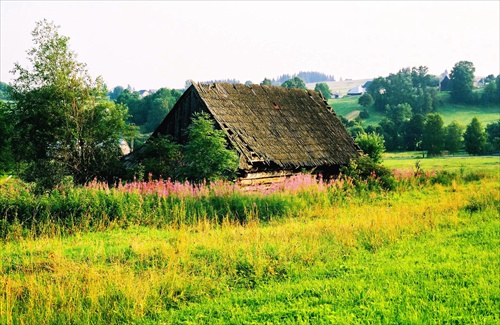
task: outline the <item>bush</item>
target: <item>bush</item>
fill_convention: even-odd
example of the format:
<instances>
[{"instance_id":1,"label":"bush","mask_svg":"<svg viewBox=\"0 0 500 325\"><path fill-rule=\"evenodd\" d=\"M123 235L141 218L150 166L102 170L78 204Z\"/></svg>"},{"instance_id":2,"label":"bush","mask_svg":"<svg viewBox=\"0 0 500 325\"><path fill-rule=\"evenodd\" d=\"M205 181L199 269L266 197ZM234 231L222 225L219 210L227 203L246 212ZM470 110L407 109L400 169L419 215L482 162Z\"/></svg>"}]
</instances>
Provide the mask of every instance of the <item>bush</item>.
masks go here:
<instances>
[{"instance_id":1,"label":"bush","mask_svg":"<svg viewBox=\"0 0 500 325\"><path fill-rule=\"evenodd\" d=\"M191 181L199 183L206 180L210 182L222 179L234 179L238 166L238 154L233 150L227 149L227 143L224 132L220 130L215 130L214 125L214 121L205 113L195 113L192 120L192 124L188 128L188 143L183 147L184 159L182 170L184 177Z\"/></svg>"},{"instance_id":2,"label":"bush","mask_svg":"<svg viewBox=\"0 0 500 325\"><path fill-rule=\"evenodd\" d=\"M382 154L385 150L383 137L375 133L362 133L356 138L356 142L366 155L367 155L376 163L380 163L382 160Z\"/></svg>"},{"instance_id":3,"label":"bush","mask_svg":"<svg viewBox=\"0 0 500 325\"><path fill-rule=\"evenodd\" d=\"M362 119L368 119L370 115L368 111L365 108L364 110L360 112L359 117Z\"/></svg>"},{"instance_id":4,"label":"bush","mask_svg":"<svg viewBox=\"0 0 500 325\"><path fill-rule=\"evenodd\" d=\"M372 158L366 155L363 155L353 161L347 166L340 169L344 177L350 178L359 190L363 190L365 187L369 190L375 190L379 189L386 190L394 190L396 187L396 180L391 171L386 167L376 163Z\"/></svg>"},{"instance_id":5,"label":"bush","mask_svg":"<svg viewBox=\"0 0 500 325\"><path fill-rule=\"evenodd\" d=\"M182 153L180 145L172 141L171 137L167 136L149 139L140 150L137 155L139 160L141 161L141 165L136 167L136 174L140 175L139 180L144 180L145 176L155 179L167 178L178 179L179 177Z\"/></svg>"},{"instance_id":6,"label":"bush","mask_svg":"<svg viewBox=\"0 0 500 325\"><path fill-rule=\"evenodd\" d=\"M368 93L366 93L361 96L360 96L358 100L358 104L364 107L366 107L372 105L374 102L373 97Z\"/></svg>"}]
</instances>

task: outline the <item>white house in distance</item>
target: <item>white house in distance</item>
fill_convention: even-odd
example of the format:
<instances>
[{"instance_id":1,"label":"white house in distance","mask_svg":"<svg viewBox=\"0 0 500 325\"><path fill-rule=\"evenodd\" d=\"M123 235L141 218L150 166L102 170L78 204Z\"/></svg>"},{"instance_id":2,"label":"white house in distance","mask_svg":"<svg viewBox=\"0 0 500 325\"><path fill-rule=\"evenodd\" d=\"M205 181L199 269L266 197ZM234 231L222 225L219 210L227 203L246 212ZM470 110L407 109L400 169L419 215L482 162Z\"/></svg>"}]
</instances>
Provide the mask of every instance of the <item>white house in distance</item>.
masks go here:
<instances>
[{"instance_id":1,"label":"white house in distance","mask_svg":"<svg viewBox=\"0 0 500 325\"><path fill-rule=\"evenodd\" d=\"M347 95L361 95L365 93L366 91L364 87L360 85L357 86L351 89L347 92Z\"/></svg>"}]
</instances>

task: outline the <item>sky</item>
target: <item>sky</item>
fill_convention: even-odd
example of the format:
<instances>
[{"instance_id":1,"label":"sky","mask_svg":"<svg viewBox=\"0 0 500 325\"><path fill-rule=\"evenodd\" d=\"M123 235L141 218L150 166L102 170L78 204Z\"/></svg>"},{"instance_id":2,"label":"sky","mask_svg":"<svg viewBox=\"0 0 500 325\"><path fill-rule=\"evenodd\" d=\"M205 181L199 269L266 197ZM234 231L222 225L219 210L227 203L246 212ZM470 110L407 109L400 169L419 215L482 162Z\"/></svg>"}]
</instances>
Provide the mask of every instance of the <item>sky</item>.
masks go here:
<instances>
[{"instance_id":1,"label":"sky","mask_svg":"<svg viewBox=\"0 0 500 325\"><path fill-rule=\"evenodd\" d=\"M284 74L293 74L302 71L315 71L345 79L368 79L387 76L403 68L427 66L430 74L439 75L461 61L468 61L474 64L476 76L500 75L500 1L233 1L14 1L0 0L0 7L0 81L10 83L16 76L10 73L16 61L28 69L27 51L34 45L31 34L36 22L45 19L60 26L59 33L70 38L70 47L78 56L78 61L86 64L90 75L95 78L101 75L109 89L129 85L135 89L184 88L186 80L203 81L229 79L259 83L265 78L272 79Z\"/></svg>"}]
</instances>

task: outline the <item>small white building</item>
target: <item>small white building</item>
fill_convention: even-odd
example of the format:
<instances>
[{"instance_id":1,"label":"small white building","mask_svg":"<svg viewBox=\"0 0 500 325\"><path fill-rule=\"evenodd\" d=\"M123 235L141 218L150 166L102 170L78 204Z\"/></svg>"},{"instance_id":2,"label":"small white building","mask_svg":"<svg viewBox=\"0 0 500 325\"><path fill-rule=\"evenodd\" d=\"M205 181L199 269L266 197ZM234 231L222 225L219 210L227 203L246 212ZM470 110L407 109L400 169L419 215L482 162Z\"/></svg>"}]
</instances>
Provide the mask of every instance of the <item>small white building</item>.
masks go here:
<instances>
[{"instance_id":1,"label":"small white building","mask_svg":"<svg viewBox=\"0 0 500 325\"><path fill-rule=\"evenodd\" d=\"M354 88L350 89L347 93L347 95L361 95L365 93L367 91L361 86L359 85Z\"/></svg>"}]
</instances>

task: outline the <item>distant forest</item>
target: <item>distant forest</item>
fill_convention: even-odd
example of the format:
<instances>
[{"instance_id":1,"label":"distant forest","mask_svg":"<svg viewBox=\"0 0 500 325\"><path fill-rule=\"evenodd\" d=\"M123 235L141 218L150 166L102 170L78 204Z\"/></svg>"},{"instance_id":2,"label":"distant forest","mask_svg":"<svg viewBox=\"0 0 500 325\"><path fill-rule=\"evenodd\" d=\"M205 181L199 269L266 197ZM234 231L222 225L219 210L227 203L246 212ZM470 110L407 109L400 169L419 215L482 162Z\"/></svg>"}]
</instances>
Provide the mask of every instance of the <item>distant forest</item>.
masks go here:
<instances>
[{"instance_id":1,"label":"distant forest","mask_svg":"<svg viewBox=\"0 0 500 325\"><path fill-rule=\"evenodd\" d=\"M306 83L314 83L330 81L335 81L334 75L327 75L323 73L311 71L307 72L302 71L296 74L284 74L276 78L271 79L271 84L279 86L288 80L297 77L301 79ZM235 79L221 79L217 80L212 80L200 82L204 84L221 83L221 82L233 84L240 84L241 82ZM262 81L256 82L246 81L245 84L259 83ZM190 86L191 82L186 80L186 88Z\"/></svg>"},{"instance_id":2,"label":"distant forest","mask_svg":"<svg viewBox=\"0 0 500 325\"><path fill-rule=\"evenodd\" d=\"M286 81L295 77L299 77L301 79L306 83L313 83L331 81L335 81L335 79L333 75L327 75L323 73L317 72L304 72L302 71L297 74L293 74L293 75L286 74L282 75L275 79L271 79L272 84L275 85L280 85Z\"/></svg>"}]
</instances>

